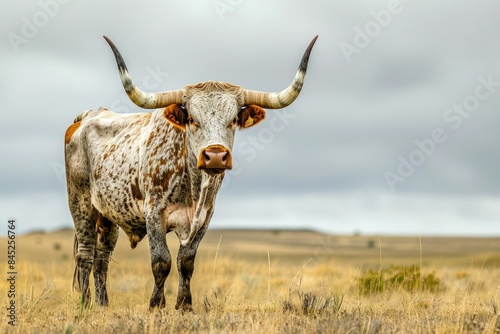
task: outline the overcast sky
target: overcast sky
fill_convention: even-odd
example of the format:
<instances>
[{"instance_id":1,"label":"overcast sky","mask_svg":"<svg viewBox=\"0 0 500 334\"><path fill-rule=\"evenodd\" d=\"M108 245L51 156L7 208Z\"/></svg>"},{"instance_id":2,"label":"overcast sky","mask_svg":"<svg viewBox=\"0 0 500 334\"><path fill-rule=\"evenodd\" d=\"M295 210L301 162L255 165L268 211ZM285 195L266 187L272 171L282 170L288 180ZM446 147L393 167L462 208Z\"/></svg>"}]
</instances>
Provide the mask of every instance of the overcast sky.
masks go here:
<instances>
[{"instance_id":1,"label":"overcast sky","mask_svg":"<svg viewBox=\"0 0 500 334\"><path fill-rule=\"evenodd\" d=\"M124 1L88 2L64 0L33 1L3 1L0 5L0 95L2 102L0 121L0 216L5 222L0 234L6 234L6 219L17 218L19 232L73 226L68 209L64 175L63 138L65 130L82 110L104 107L120 112L144 112L129 102L121 85L113 54L101 35L109 36L120 50L136 83L145 91L164 91L207 80L227 81L253 90L278 91L290 84L306 46L317 33L319 37L311 55L304 89L294 104L284 110L269 110L267 120L256 127L237 133L234 148L235 169L228 173L219 195L211 227L313 228L332 233L420 234L500 236L500 26L498 1L445 0L437 2L421 1L300 1L294 0Z\"/></svg>"}]
</instances>

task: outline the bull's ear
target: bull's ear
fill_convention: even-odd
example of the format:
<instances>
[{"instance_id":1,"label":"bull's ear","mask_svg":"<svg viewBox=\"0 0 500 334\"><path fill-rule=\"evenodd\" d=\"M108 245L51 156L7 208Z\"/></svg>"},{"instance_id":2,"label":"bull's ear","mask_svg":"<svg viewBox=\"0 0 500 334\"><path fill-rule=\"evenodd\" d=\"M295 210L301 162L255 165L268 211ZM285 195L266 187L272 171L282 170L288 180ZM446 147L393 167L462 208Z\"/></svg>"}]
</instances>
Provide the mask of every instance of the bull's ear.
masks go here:
<instances>
[{"instance_id":1,"label":"bull's ear","mask_svg":"<svg viewBox=\"0 0 500 334\"><path fill-rule=\"evenodd\" d=\"M266 118L266 113L264 109L259 106L255 105L247 105L239 111L238 116L238 125L240 129L248 128L259 123Z\"/></svg>"},{"instance_id":2,"label":"bull's ear","mask_svg":"<svg viewBox=\"0 0 500 334\"><path fill-rule=\"evenodd\" d=\"M167 120L176 127L182 130L185 130L185 126L187 121L187 112L181 105L177 104L172 104L165 108L164 111L164 115Z\"/></svg>"}]
</instances>

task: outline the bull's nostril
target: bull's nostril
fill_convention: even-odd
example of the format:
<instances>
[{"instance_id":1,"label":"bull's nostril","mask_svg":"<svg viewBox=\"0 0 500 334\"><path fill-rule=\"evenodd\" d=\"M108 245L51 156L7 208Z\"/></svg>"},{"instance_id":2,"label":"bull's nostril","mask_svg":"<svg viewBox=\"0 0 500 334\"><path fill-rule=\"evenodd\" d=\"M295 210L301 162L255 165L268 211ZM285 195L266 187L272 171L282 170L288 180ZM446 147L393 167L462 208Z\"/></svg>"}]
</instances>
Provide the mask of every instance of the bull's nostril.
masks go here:
<instances>
[{"instance_id":1,"label":"bull's nostril","mask_svg":"<svg viewBox=\"0 0 500 334\"><path fill-rule=\"evenodd\" d=\"M222 161L225 163L227 161L228 157L228 153L226 152L224 152L224 155L222 157Z\"/></svg>"},{"instance_id":2,"label":"bull's nostril","mask_svg":"<svg viewBox=\"0 0 500 334\"><path fill-rule=\"evenodd\" d=\"M210 157L205 150L204 152L203 150L203 156L205 163L209 162L210 161Z\"/></svg>"}]
</instances>

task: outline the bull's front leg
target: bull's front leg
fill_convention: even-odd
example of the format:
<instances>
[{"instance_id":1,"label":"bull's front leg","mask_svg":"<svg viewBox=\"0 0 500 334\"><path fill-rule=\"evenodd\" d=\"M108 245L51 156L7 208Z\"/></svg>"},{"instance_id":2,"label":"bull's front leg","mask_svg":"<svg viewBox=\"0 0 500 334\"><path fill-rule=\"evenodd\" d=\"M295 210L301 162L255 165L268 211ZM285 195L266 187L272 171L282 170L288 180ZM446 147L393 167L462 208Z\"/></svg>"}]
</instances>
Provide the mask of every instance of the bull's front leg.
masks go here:
<instances>
[{"instance_id":1,"label":"bull's front leg","mask_svg":"<svg viewBox=\"0 0 500 334\"><path fill-rule=\"evenodd\" d=\"M150 249L152 271L154 278L154 287L150 302L149 309L152 310L156 308L164 308L165 306L164 285L165 281L169 274L171 267L171 256L166 241L166 234L161 225L159 213L153 211L150 214L146 215L146 225L148 238Z\"/></svg>"},{"instance_id":2,"label":"bull's front leg","mask_svg":"<svg viewBox=\"0 0 500 334\"><path fill-rule=\"evenodd\" d=\"M194 270L195 259L198 247L201 241L204 236L209 224L211 213L209 213L207 221L203 225L191 242L183 245L181 241L177 258L177 265L179 276L178 294L175 308L184 311L192 312L192 297L190 287L190 283Z\"/></svg>"},{"instance_id":3,"label":"bull's front leg","mask_svg":"<svg viewBox=\"0 0 500 334\"><path fill-rule=\"evenodd\" d=\"M177 260L177 264L179 275L179 282L177 300L175 308L180 309L184 311L192 311L192 298L190 288L190 282L194 269L194 263L196 255L197 249L192 246L192 244L187 246L180 246L178 255Z\"/></svg>"}]
</instances>

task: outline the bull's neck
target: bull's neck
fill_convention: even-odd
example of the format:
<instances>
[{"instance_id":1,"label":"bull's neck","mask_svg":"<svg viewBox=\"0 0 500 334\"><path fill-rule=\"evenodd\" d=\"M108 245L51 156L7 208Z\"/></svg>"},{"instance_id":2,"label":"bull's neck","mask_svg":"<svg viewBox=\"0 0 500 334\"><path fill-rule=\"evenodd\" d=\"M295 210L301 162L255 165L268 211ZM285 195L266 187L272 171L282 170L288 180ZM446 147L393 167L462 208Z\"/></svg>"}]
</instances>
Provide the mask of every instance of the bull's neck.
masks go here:
<instances>
[{"instance_id":1,"label":"bull's neck","mask_svg":"<svg viewBox=\"0 0 500 334\"><path fill-rule=\"evenodd\" d=\"M189 181L189 186L191 193L190 197L196 201L199 199L200 193L201 188L200 187L202 180L202 171L197 168L197 162L196 153L192 151L188 144L186 142L187 151L186 160L186 173L188 177Z\"/></svg>"}]
</instances>

